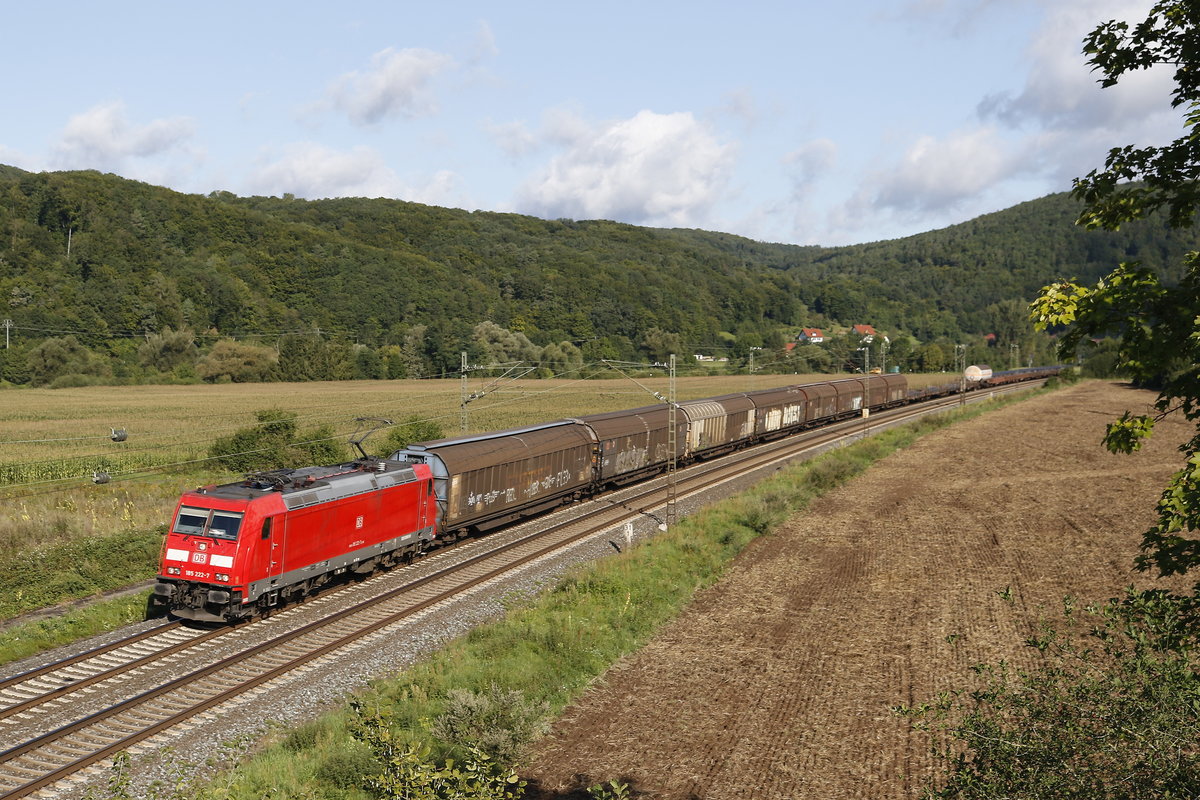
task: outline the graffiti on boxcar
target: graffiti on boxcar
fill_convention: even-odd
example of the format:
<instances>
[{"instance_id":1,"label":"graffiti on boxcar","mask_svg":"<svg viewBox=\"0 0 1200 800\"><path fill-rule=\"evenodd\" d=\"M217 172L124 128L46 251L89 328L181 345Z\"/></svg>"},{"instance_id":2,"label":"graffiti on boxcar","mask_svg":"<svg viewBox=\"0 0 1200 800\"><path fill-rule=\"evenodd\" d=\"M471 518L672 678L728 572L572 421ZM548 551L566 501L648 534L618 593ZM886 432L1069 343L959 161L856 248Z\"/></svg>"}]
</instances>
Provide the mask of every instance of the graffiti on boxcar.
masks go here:
<instances>
[{"instance_id":1,"label":"graffiti on boxcar","mask_svg":"<svg viewBox=\"0 0 1200 800\"><path fill-rule=\"evenodd\" d=\"M612 461L615 461L615 468L617 472L622 473L635 471L645 466L649 463L649 453L648 448L642 447L636 447L620 451Z\"/></svg>"},{"instance_id":2,"label":"graffiti on boxcar","mask_svg":"<svg viewBox=\"0 0 1200 800\"><path fill-rule=\"evenodd\" d=\"M563 470L553 475L540 480L534 479L524 491L525 497L535 497L546 491L558 488L562 486L567 485L571 482L571 474L569 470Z\"/></svg>"}]
</instances>

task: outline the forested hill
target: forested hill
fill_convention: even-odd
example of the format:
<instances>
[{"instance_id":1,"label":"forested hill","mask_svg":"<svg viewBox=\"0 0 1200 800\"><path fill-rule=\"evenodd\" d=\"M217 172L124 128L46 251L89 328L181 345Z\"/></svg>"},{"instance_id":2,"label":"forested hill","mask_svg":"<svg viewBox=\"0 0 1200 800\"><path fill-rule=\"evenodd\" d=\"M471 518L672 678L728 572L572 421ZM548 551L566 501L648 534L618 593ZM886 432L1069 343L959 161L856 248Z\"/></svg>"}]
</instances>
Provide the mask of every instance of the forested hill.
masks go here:
<instances>
[{"instance_id":1,"label":"forested hill","mask_svg":"<svg viewBox=\"0 0 1200 800\"><path fill-rule=\"evenodd\" d=\"M21 342L73 332L88 344L184 327L204 337L269 338L286 331L316 330L373 348L399 344L419 325L432 369L450 364L478 322L491 321L541 344L564 341L584 343L586 357L632 357L651 335L676 334L686 353L720 343L775 344L799 327L865 322L927 341L988 331L999 303L1031 299L1041 285L1059 276L1092 279L1131 257L1171 273L1185 250L1196 246L1195 233L1179 234L1152 220L1116 233L1086 232L1073 224L1079 208L1066 194L1044 198L953 227L899 240L836 248L768 244L720 233L645 228L605 221L543 220L526 216L439 208L386 199L240 198L227 193L189 195L96 172L30 173L0 165L0 298Z\"/></svg>"}]
</instances>

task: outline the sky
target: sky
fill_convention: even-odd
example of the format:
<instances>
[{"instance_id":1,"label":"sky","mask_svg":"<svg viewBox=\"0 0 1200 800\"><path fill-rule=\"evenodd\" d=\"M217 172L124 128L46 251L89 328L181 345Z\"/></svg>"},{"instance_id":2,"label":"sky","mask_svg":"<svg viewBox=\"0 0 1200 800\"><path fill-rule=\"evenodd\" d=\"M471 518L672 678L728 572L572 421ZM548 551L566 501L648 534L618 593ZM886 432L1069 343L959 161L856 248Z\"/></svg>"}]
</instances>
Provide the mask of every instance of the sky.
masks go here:
<instances>
[{"instance_id":1,"label":"sky","mask_svg":"<svg viewBox=\"0 0 1200 800\"><path fill-rule=\"evenodd\" d=\"M1170 73L1156 69L1101 90L1080 52L1082 38L1102 20L1142 20L1150 0L938 0L609 2L274 2L19 2L5 4L1 60L6 111L0 127L0 162L32 171L95 169L193 194L389 197L447 207L723 231L769 242L838 245L890 239L933 230L1071 187L1071 180L1099 167L1112 146L1165 144L1182 133L1182 114L1169 108Z\"/></svg>"}]
</instances>

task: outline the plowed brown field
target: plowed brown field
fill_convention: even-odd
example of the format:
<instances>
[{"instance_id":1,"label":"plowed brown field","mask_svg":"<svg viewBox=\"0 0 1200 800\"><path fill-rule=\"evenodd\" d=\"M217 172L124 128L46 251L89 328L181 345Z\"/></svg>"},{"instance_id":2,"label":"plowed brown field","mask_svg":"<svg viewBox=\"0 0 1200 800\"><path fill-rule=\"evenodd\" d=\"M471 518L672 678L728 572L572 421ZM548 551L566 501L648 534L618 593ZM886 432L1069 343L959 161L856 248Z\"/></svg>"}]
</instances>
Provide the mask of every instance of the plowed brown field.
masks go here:
<instances>
[{"instance_id":1,"label":"plowed brown field","mask_svg":"<svg viewBox=\"0 0 1200 800\"><path fill-rule=\"evenodd\" d=\"M888 711L895 704L919 702L970 682L969 664L1002 659L1032 667L1037 653L1021 645L1041 613L1056 618L1065 594L1103 601L1131 583L1150 585L1150 579L1131 572L1131 561L1164 483L1181 462L1175 446L1187 437L1182 421L1163 422L1149 446L1133 456L1111 456L1100 445L1105 424L1124 410L1146 411L1153 394L1093 381L1023 402L933 434L883 461L745 551L720 583L704 593L649 646L616 666L567 713L541 745L527 776L537 781L544 798L568 796L572 789L615 778L628 782L637 793L660 798L912 798L933 767L927 738ZM1013 602L1000 597L1009 586Z\"/></svg>"}]
</instances>

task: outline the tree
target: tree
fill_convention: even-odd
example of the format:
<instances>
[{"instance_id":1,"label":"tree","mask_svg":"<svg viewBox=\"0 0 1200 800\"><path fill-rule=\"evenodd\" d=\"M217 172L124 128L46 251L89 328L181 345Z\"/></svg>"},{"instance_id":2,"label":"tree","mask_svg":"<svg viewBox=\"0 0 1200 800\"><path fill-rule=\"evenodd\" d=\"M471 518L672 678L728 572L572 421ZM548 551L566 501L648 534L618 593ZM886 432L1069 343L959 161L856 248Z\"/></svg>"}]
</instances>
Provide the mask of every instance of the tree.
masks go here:
<instances>
[{"instance_id":1,"label":"tree","mask_svg":"<svg viewBox=\"0 0 1200 800\"><path fill-rule=\"evenodd\" d=\"M142 366L149 367L164 373L168 373L180 366L191 363L195 360L197 352L193 333L186 329L176 331L168 327L160 333L150 334L138 348L138 358Z\"/></svg>"},{"instance_id":2,"label":"tree","mask_svg":"<svg viewBox=\"0 0 1200 800\"><path fill-rule=\"evenodd\" d=\"M550 344L542 349L540 360L542 369L550 376L561 376L577 371L583 364L582 351L570 341L564 341L557 344Z\"/></svg>"},{"instance_id":3,"label":"tree","mask_svg":"<svg viewBox=\"0 0 1200 800\"><path fill-rule=\"evenodd\" d=\"M944 369L947 362L947 358L943 349L935 343L931 342L922 346L918 351L917 360L920 367L923 371L930 372L940 371Z\"/></svg>"},{"instance_id":4,"label":"tree","mask_svg":"<svg viewBox=\"0 0 1200 800\"><path fill-rule=\"evenodd\" d=\"M276 362L276 352L272 349L243 344L230 339L222 339L216 343L210 352L198 361L196 367L197 375L205 381L214 382L224 381L239 382L251 382L267 380Z\"/></svg>"},{"instance_id":5,"label":"tree","mask_svg":"<svg viewBox=\"0 0 1200 800\"><path fill-rule=\"evenodd\" d=\"M537 362L541 357L542 349L529 340L524 333L510 331L491 321L484 321L473 327L472 338L488 362L496 364L516 361Z\"/></svg>"},{"instance_id":6,"label":"tree","mask_svg":"<svg viewBox=\"0 0 1200 800\"><path fill-rule=\"evenodd\" d=\"M1196 713L1195 635L1179 617L1176 603L1163 593L1133 593L1096 608L1077 610L1068 600L1063 631L1044 624L1026 644L1039 651L1047 667L1024 672L1005 664L977 667L983 687L949 693L932 703L894 709L914 721L917 729L946 731L935 738L935 754L952 768L939 788L926 790L925 797L989 800L996 798L1046 798L1050 800L1143 800L1147 798L1193 798L1200 783L1200 760L1194 745L1200 738L1200 717Z\"/></svg>"},{"instance_id":7,"label":"tree","mask_svg":"<svg viewBox=\"0 0 1200 800\"><path fill-rule=\"evenodd\" d=\"M256 424L215 440L209 450L209 457L215 459L229 470L242 473L315 464L338 463L344 454L343 447L332 439L333 431L327 424L308 431L300 432L296 423L297 413L275 409L256 411Z\"/></svg>"},{"instance_id":8,"label":"tree","mask_svg":"<svg viewBox=\"0 0 1200 800\"><path fill-rule=\"evenodd\" d=\"M392 425L381 442L373 447L373 454L383 457L387 457L395 451L403 449L416 442L425 442L445 438L445 433L440 423L434 420L424 418L419 415L410 415L404 419Z\"/></svg>"},{"instance_id":9,"label":"tree","mask_svg":"<svg viewBox=\"0 0 1200 800\"><path fill-rule=\"evenodd\" d=\"M84 346L72 334L61 338L51 337L30 349L27 360L31 383L38 385L49 384L59 378L71 375L83 375L98 378L111 376L111 367L107 360Z\"/></svg>"},{"instance_id":10,"label":"tree","mask_svg":"<svg viewBox=\"0 0 1200 800\"><path fill-rule=\"evenodd\" d=\"M1032 316L1038 329L1065 325L1060 347L1063 353L1072 353L1082 341L1112 335L1117 341L1115 368L1142 385L1157 388L1156 415L1134 415L1128 412L1109 426L1104 443L1113 453L1136 451L1160 418L1178 412L1190 421L1200 421L1200 252L1186 256L1183 278L1175 285L1166 285L1157 274L1135 262L1123 263L1093 286L1087 287L1070 280L1047 285L1032 305ZM1191 226L1200 200L1200 42L1200 8L1181 0L1156 2L1144 21L1134 26L1115 20L1099 25L1085 41L1085 50L1105 86L1114 86L1125 73L1164 64L1174 65L1173 107L1186 106L1185 135L1162 147L1121 147L1110 150L1104 168L1076 181L1074 194L1086 203L1078 222L1088 227L1114 229L1164 208L1173 227ZM1182 573L1200 564L1200 434L1181 447L1185 465L1171 480L1157 505L1158 521L1144 534L1137 565L1140 570L1156 569L1161 576Z\"/></svg>"},{"instance_id":11,"label":"tree","mask_svg":"<svg viewBox=\"0 0 1200 800\"><path fill-rule=\"evenodd\" d=\"M639 346L640 351L651 361L665 363L671 354L683 355L683 347L681 338L678 334L664 331L657 327L651 327L643 336Z\"/></svg>"}]
</instances>

